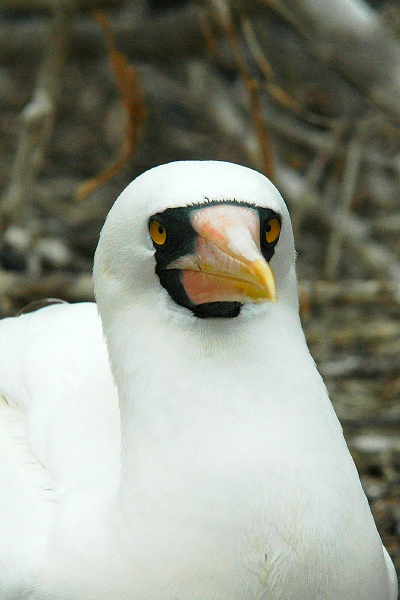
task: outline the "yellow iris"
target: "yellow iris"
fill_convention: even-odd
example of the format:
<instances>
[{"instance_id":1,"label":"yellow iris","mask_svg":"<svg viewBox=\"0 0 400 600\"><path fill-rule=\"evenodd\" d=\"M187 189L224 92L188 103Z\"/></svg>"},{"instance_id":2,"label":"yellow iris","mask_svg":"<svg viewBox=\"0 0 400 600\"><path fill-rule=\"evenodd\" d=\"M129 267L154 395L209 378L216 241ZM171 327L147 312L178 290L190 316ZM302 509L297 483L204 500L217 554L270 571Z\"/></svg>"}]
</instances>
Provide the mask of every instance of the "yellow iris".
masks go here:
<instances>
[{"instance_id":1,"label":"yellow iris","mask_svg":"<svg viewBox=\"0 0 400 600\"><path fill-rule=\"evenodd\" d=\"M280 234L281 226L279 220L276 218L272 218L268 223L265 234L266 241L270 244L275 242L278 238Z\"/></svg>"},{"instance_id":2,"label":"yellow iris","mask_svg":"<svg viewBox=\"0 0 400 600\"><path fill-rule=\"evenodd\" d=\"M167 236L167 232L165 227L158 222L158 221L155 220L151 222L150 227L150 233L151 237L155 244L159 245L161 246L165 244Z\"/></svg>"}]
</instances>

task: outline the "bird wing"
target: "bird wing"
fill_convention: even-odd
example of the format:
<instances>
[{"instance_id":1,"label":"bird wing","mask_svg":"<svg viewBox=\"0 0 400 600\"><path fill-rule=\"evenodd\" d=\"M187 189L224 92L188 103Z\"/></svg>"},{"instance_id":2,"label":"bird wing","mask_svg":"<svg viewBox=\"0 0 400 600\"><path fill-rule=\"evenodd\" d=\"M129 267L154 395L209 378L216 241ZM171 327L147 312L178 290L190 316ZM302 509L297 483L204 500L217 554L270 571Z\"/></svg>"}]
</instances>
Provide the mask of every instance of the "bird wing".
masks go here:
<instances>
[{"instance_id":1,"label":"bird wing","mask_svg":"<svg viewBox=\"0 0 400 600\"><path fill-rule=\"evenodd\" d=\"M23 594L25 587L29 589L42 560L54 509L63 495L78 488L113 478L118 474L120 437L117 392L112 380L107 353L96 305L91 302L73 305L53 305L32 313L0 321L0 590L9 588L10 582L18 580L20 587L16 592Z\"/></svg>"}]
</instances>

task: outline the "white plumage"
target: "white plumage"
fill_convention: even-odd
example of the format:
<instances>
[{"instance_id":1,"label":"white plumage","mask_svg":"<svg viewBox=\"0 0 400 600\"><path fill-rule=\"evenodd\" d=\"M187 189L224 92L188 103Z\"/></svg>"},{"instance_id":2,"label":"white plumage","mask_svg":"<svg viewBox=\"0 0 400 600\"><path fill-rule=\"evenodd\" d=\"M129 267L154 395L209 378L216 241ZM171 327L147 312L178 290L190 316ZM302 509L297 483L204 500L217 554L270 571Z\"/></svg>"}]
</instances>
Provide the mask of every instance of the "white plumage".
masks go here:
<instances>
[{"instance_id":1,"label":"white plumage","mask_svg":"<svg viewBox=\"0 0 400 600\"><path fill-rule=\"evenodd\" d=\"M102 324L95 304L57 305L0 322L0 599L117 600L396 600L397 592L395 572L378 534L355 468L322 381L309 354L299 320L293 239L288 211L276 188L263 176L243 167L219 162L182 162L161 166L140 176L121 194L105 223L97 251L94 271L96 295ZM244 202L271 209L282 217L282 231L270 263L277 286L277 302L246 303L237 318L197 318L186 308L174 302L155 274L154 248L148 230L148 218L167 209L212 201ZM115 385L112 379L102 327L107 343Z\"/></svg>"}]
</instances>

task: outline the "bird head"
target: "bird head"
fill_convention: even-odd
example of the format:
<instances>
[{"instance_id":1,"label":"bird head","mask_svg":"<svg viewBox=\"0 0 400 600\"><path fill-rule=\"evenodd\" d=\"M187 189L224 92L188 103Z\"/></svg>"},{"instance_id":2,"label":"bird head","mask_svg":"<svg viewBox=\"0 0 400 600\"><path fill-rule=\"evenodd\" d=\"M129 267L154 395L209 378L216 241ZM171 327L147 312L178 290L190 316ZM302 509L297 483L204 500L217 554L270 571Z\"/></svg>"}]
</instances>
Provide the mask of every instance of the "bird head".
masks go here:
<instances>
[{"instance_id":1,"label":"bird head","mask_svg":"<svg viewBox=\"0 0 400 600\"><path fill-rule=\"evenodd\" d=\"M158 297L163 299L159 310L170 310L202 318L231 318L239 316L246 306L262 306L275 302L297 299L294 278L295 255L291 225L287 209L278 191L266 177L248 168L225 162L211 161L181 161L156 167L142 174L123 191L111 210L104 226L96 254L94 273L96 294L102 313L102 305L107 304L114 309L134 303L144 305L155 304ZM288 288L288 275L292 272L291 283Z\"/></svg>"}]
</instances>

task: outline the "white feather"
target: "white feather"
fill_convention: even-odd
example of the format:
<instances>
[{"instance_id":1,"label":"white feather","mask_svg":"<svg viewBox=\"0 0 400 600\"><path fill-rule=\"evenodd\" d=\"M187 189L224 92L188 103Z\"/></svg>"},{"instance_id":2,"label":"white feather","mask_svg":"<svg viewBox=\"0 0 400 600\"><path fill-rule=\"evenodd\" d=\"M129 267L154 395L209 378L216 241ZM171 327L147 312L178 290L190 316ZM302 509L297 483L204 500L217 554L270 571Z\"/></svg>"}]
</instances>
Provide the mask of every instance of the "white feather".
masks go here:
<instances>
[{"instance_id":1,"label":"white feather","mask_svg":"<svg viewBox=\"0 0 400 600\"><path fill-rule=\"evenodd\" d=\"M324 386L306 346L299 320L292 231L285 203L270 182L254 171L228 163L189 162L164 165L142 175L123 192L111 211L101 235L94 268L96 295L117 390L113 383L95 304L58 305L0 323L0 389L4 397L0 404L0 597L69 600L380 600L393 600L398 596L390 560L385 554L352 460ZM208 200L242 200L277 210L282 216L282 234L271 262L277 281L278 302L245 307L236 319L197 319L183 307L176 306L158 281L147 226L150 215L168 208Z\"/></svg>"}]
</instances>

